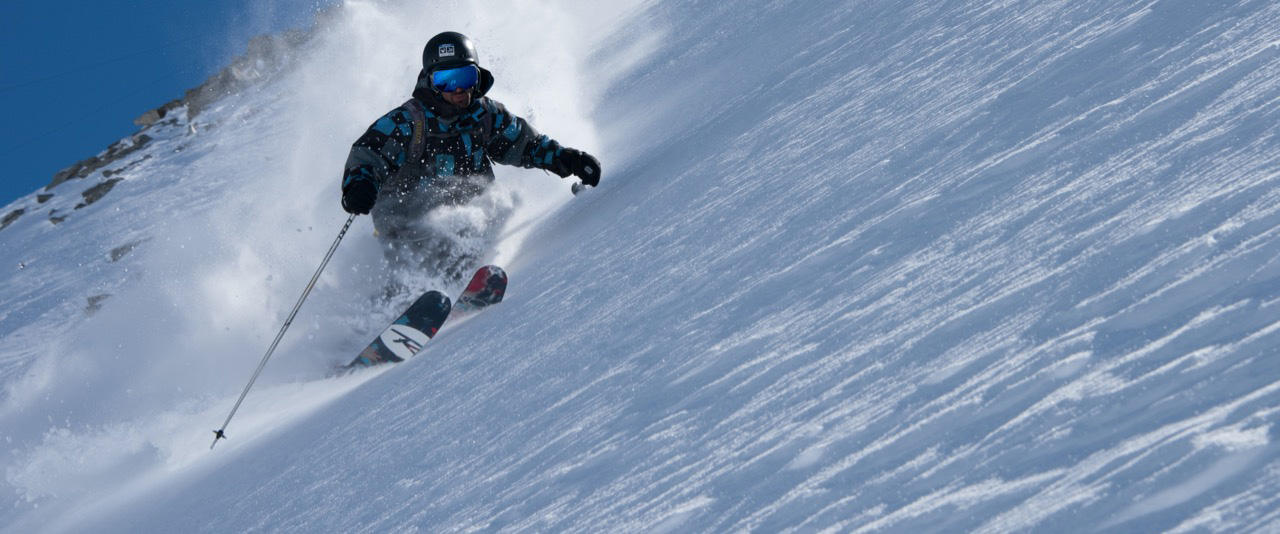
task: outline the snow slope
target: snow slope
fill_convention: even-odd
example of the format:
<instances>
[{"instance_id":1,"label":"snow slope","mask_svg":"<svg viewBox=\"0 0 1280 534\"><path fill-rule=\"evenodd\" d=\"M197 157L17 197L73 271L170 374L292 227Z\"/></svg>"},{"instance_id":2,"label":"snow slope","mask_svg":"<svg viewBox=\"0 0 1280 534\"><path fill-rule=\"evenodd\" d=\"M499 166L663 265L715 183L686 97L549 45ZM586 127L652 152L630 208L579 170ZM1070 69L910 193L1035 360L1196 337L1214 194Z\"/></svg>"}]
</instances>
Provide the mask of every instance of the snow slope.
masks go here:
<instances>
[{"instance_id":1,"label":"snow slope","mask_svg":"<svg viewBox=\"0 0 1280 534\"><path fill-rule=\"evenodd\" d=\"M1272 2L943 2L923 5L877 2L636 2L626 5L500 1L478 6L347 2L288 76L231 98L196 119L165 126L108 197L51 226L46 213L71 200L18 200L29 212L0 234L2 256L24 267L5 269L0 316L5 490L15 504L0 514L3 531L210 532L1266 532L1280 529L1280 186L1280 6ZM602 156L603 186L570 201L564 182L530 170L503 169L495 193L440 222L481 226L495 235L494 256L513 276L507 302L439 335L424 354L401 365L337 379L321 379L328 366L350 358L394 312L368 298L382 284L367 218L359 221L217 450L207 444L345 217L337 207L337 175L348 145L374 118L406 97L423 40L446 27L474 34L499 80L494 96L554 137ZM111 251L134 242L137 250L112 262ZM89 316L86 297L110 293Z\"/></svg>"}]
</instances>

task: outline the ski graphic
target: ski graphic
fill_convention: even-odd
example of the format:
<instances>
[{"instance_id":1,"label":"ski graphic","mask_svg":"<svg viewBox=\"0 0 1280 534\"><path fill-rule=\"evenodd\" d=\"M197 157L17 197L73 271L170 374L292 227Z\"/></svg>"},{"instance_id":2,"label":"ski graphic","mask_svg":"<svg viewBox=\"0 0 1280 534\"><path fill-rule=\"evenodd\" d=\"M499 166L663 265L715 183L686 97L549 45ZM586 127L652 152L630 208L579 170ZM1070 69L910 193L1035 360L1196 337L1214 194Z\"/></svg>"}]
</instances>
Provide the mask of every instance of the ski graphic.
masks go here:
<instances>
[{"instance_id":1,"label":"ski graphic","mask_svg":"<svg viewBox=\"0 0 1280 534\"><path fill-rule=\"evenodd\" d=\"M447 319L452 318L456 321L502 301L507 285L507 275L499 266L487 265L477 270L455 304L441 292L432 290L425 293L376 338L349 364L342 367L342 371L404 361L422 351L430 339L434 337Z\"/></svg>"}]
</instances>

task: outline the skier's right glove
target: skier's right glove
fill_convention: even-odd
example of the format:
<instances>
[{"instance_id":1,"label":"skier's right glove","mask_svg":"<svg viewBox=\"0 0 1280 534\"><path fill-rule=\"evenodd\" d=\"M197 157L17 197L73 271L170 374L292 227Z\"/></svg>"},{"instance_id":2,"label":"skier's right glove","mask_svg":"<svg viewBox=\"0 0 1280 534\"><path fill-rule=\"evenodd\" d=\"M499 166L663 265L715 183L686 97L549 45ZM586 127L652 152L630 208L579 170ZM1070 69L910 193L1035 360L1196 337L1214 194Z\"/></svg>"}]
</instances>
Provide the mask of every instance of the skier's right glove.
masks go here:
<instances>
[{"instance_id":1,"label":"skier's right glove","mask_svg":"<svg viewBox=\"0 0 1280 534\"><path fill-rule=\"evenodd\" d=\"M342 199L342 206L346 212L357 215L366 214L370 212L376 200L378 191L374 184L366 180L354 180L344 189Z\"/></svg>"}]
</instances>

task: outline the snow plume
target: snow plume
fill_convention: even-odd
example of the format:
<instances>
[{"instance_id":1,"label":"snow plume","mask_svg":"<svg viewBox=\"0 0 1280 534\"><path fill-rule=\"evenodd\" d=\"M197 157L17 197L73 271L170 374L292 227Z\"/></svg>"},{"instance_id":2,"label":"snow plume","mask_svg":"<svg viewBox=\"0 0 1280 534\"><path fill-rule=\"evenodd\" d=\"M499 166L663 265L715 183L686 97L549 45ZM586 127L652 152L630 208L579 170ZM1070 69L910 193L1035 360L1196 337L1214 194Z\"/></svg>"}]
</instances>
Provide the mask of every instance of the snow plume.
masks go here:
<instances>
[{"instance_id":1,"label":"snow plume","mask_svg":"<svg viewBox=\"0 0 1280 534\"><path fill-rule=\"evenodd\" d=\"M349 1L320 17L317 33L282 76L219 101L189 122L155 128L151 158L131 171L109 200L119 216L97 211L93 221L70 219L61 230L79 224L88 236L108 242L124 227L142 243L130 257L94 271L117 270L85 280L73 264L47 265L61 270L55 283L70 287L64 306L51 308L44 319L10 332L3 347L10 360L23 356L4 377L0 427L10 454L4 457L3 473L17 506L0 515L0 526L29 513L31 519L99 500L118 489L191 466L225 413L286 317L346 216L338 206L340 172L350 144L381 114L405 101L414 85L426 39L443 30L463 31L473 38L497 82L491 95L564 144L595 151L600 148L590 117L598 89L584 73L585 51L595 49L599 29L616 25L617 7L512 0L486 3ZM368 217L360 217L352 229L228 433L234 438L269 431L282 410L310 410L355 384L314 387L296 382L321 378L334 364L347 362L397 311L387 308L368 313L388 277ZM567 182L539 171L498 168L499 184L472 204L434 214L431 224L463 234L458 245L488 259L511 260L531 224L570 197ZM86 283L107 293L103 312L88 317L81 311ZM29 253L53 259L60 254L45 251L70 244L33 236ZM7 234L44 231L17 224ZM440 281L415 280L415 288L431 287ZM274 9L247 17L282 15Z\"/></svg>"}]
</instances>

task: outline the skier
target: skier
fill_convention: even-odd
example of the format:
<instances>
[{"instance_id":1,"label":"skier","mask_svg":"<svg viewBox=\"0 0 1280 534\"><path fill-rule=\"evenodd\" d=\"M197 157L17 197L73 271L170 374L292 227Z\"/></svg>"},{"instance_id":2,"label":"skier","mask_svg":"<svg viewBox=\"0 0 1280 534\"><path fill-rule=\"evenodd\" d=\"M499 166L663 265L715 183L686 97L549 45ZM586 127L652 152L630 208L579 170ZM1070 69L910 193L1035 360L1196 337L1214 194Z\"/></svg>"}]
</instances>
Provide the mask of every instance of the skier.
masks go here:
<instances>
[{"instance_id":1,"label":"skier","mask_svg":"<svg viewBox=\"0 0 1280 534\"><path fill-rule=\"evenodd\" d=\"M346 162L342 183L342 207L350 214L372 214L376 232L390 262L397 267L424 268L457 279L478 259L472 253L455 251L450 237L424 223L427 212L440 207L464 204L484 192L494 180L493 163L548 170L562 177L577 176L585 185L598 186L600 175L599 160L580 150L565 147L538 132L523 119L508 112L502 104L484 96L494 84L493 74L480 66L477 52L470 39L457 32L442 32L429 40L423 52L423 66L410 100L379 118L353 145Z\"/></svg>"}]
</instances>

